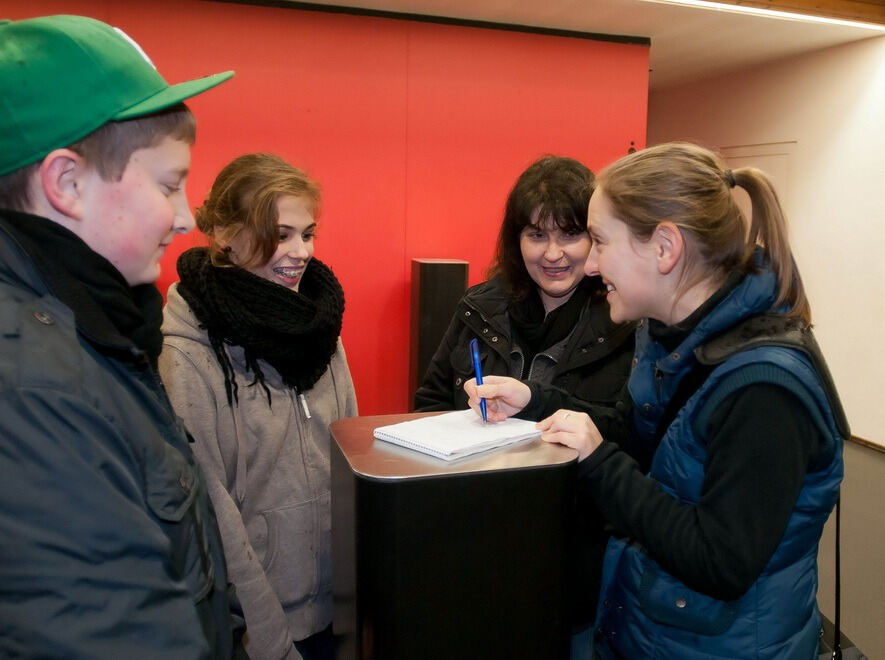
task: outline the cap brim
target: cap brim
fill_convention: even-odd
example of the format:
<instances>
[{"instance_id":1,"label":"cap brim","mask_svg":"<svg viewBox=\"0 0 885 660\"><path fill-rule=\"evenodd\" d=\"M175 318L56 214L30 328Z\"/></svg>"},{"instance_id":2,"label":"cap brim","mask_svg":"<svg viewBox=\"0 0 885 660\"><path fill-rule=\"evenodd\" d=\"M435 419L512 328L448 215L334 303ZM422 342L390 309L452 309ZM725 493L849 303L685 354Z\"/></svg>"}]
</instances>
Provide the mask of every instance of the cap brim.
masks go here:
<instances>
[{"instance_id":1,"label":"cap brim","mask_svg":"<svg viewBox=\"0 0 885 660\"><path fill-rule=\"evenodd\" d=\"M111 120L125 120L154 113L174 105L214 87L229 79L235 74L232 70L172 85L152 96L137 103L113 116Z\"/></svg>"}]
</instances>

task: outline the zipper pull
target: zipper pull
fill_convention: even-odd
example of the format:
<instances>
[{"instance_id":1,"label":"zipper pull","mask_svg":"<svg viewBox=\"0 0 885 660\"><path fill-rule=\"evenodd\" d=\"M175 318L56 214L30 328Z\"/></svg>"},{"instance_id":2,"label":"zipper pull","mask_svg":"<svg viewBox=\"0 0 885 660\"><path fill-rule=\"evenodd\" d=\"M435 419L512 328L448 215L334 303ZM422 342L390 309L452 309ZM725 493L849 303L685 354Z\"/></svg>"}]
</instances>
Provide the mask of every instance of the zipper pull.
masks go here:
<instances>
[{"instance_id":1,"label":"zipper pull","mask_svg":"<svg viewBox=\"0 0 885 660\"><path fill-rule=\"evenodd\" d=\"M298 395L306 418L311 420L311 415L307 405L307 403L303 393Z\"/></svg>"}]
</instances>

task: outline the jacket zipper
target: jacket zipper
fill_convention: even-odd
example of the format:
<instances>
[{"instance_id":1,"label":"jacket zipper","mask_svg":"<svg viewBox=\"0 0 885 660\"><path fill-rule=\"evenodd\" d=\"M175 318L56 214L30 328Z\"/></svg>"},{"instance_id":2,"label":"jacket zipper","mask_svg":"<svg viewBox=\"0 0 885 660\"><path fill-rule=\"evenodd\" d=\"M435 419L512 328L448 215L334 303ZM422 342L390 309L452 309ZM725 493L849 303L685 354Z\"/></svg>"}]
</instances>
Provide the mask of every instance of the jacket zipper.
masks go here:
<instances>
[{"instance_id":1,"label":"jacket zipper","mask_svg":"<svg viewBox=\"0 0 885 660\"><path fill-rule=\"evenodd\" d=\"M297 395L300 401L306 419L311 419L311 415L307 404L306 399L303 393Z\"/></svg>"},{"instance_id":2,"label":"jacket zipper","mask_svg":"<svg viewBox=\"0 0 885 660\"><path fill-rule=\"evenodd\" d=\"M533 358L526 379L531 380L533 375L534 369L535 364L538 357L545 357L549 359L557 366L559 365L559 361L549 354L545 353L537 353ZM554 371L554 377L558 373Z\"/></svg>"}]
</instances>

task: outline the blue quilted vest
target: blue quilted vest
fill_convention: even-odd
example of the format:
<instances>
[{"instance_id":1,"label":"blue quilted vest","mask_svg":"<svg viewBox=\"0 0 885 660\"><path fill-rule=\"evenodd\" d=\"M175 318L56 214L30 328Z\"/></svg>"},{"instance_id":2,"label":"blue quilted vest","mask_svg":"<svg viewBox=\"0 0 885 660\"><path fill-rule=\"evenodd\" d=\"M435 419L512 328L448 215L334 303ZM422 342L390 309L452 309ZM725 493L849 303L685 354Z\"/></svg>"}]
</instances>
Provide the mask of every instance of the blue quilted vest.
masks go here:
<instances>
[{"instance_id":1,"label":"blue quilted vest","mask_svg":"<svg viewBox=\"0 0 885 660\"><path fill-rule=\"evenodd\" d=\"M600 658L644 658L815 659L820 622L816 604L817 582L817 548L822 529L836 501L843 473L842 442L847 430L838 400L828 398L826 366L815 365L809 355L796 348L762 343L724 357L676 415L655 452L649 476L660 482L664 490L685 502L698 502L703 481L706 448L695 432L728 395L750 383L774 383L796 393L830 444L826 453L833 458L823 467L807 474L783 538L759 578L743 596L733 601L721 601L694 591L663 570L642 547L628 539L611 539L606 554L594 647ZM651 442L661 418L682 377L690 371L708 340L771 308L775 297L775 280L770 270L746 277L695 329L676 351L669 353L649 338L647 324L641 325L637 337L636 365L629 384L634 406L636 431Z\"/></svg>"}]
</instances>

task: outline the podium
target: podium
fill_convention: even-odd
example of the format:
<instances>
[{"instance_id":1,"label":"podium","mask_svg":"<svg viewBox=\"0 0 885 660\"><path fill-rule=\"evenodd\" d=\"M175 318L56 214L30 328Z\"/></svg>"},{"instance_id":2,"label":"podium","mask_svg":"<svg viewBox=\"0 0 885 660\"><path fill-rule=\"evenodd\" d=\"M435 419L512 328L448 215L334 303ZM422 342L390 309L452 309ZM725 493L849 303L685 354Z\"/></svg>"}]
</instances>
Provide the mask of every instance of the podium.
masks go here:
<instances>
[{"instance_id":1,"label":"podium","mask_svg":"<svg viewBox=\"0 0 885 660\"><path fill-rule=\"evenodd\" d=\"M331 457L334 621L337 660L503 660L568 658L567 586L571 571L568 556L574 519L574 487L577 458L576 451L536 439L451 462L373 439L374 428L426 414L356 417L331 424L333 441Z\"/></svg>"}]
</instances>

